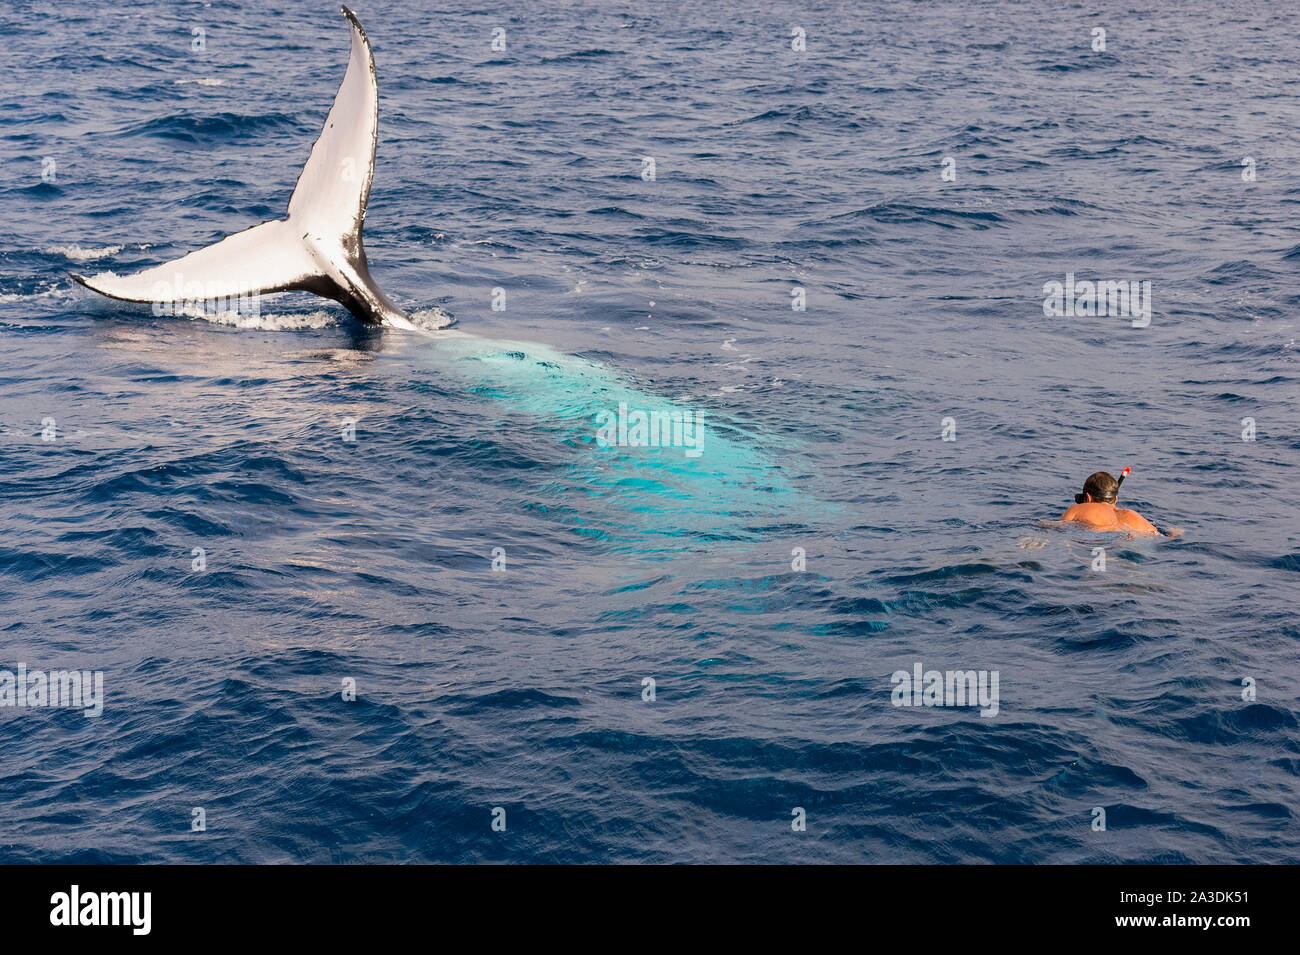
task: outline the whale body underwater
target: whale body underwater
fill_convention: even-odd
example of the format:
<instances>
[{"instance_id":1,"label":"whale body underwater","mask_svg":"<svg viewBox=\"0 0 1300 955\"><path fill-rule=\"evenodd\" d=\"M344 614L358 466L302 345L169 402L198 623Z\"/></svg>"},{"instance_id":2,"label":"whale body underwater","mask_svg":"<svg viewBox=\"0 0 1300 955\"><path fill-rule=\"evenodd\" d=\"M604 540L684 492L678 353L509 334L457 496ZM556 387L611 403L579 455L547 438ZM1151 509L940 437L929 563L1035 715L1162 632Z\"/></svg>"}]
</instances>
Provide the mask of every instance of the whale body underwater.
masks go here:
<instances>
[{"instance_id":1,"label":"whale body underwater","mask_svg":"<svg viewBox=\"0 0 1300 955\"><path fill-rule=\"evenodd\" d=\"M646 519L636 524L669 536L720 531L718 524L754 516L770 517L791 490L775 457L777 442L705 411L685 407L642 390L622 374L598 362L537 343L492 339L449 327L455 320L438 308L407 314L378 287L369 272L362 236L378 141L378 92L376 66L368 37L353 11L341 8L352 30L348 67L322 130L296 183L285 218L263 223L167 263L123 277L109 271L90 277L72 274L74 281L109 298L182 310L214 300L303 290L339 302L364 324L429 334L435 345L422 360L463 380L469 390L557 429L559 440L597 452L577 465L579 482L588 492L627 496Z\"/></svg>"}]
</instances>

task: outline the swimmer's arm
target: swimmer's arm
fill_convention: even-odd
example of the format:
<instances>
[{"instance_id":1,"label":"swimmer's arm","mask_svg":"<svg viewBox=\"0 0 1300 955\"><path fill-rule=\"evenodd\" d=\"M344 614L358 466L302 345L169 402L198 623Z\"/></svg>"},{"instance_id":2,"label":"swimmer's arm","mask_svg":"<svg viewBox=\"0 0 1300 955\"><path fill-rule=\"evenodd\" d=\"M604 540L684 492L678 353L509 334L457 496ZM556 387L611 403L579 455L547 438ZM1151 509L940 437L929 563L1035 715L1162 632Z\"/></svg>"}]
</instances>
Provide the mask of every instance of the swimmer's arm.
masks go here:
<instances>
[{"instance_id":1,"label":"swimmer's arm","mask_svg":"<svg viewBox=\"0 0 1300 955\"><path fill-rule=\"evenodd\" d=\"M1075 513L1079 505L1073 505L1058 519L1061 521L1071 521L1075 520Z\"/></svg>"}]
</instances>

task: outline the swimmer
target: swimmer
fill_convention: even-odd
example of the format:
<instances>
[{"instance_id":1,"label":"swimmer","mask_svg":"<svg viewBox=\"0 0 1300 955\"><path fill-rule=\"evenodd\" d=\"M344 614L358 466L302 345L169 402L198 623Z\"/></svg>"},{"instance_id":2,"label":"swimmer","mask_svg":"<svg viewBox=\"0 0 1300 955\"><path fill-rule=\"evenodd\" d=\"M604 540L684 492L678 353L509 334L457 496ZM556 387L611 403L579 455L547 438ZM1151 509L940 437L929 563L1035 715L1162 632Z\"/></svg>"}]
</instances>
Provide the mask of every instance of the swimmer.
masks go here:
<instances>
[{"instance_id":1,"label":"swimmer","mask_svg":"<svg viewBox=\"0 0 1300 955\"><path fill-rule=\"evenodd\" d=\"M1118 480L1107 472L1097 472L1089 476L1084 484L1083 492L1075 495L1076 504L1068 509L1061 517L1060 521L1080 523L1090 530L1100 532L1127 532L1134 535L1151 536L1163 536L1162 532L1135 511L1116 507L1118 489L1131 470L1126 467Z\"/></svg>"}]
</instances>

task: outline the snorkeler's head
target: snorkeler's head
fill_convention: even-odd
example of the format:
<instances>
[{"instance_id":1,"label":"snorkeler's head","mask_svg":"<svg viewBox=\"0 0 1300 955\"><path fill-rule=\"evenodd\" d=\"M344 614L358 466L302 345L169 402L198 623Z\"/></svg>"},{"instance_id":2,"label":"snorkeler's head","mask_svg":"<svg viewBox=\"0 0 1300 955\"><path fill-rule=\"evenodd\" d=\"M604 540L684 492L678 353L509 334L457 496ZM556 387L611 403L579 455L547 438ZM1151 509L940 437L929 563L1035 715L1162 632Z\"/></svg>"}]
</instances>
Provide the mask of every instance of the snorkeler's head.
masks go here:
<instances>
[{"instance_id":1,"label":"snorkeler's head","mask_svg":"<svg viewBox=\"0 0 1300 955\"><path fill-rule=\"evenodd\" d=\"M1078 505L1084 503L1090 495L1093 502L1112 503L1116 500L1119 487L1119 482L1109 472L1096 472L1089 476L1084 483L1083 492L1075 495L1075 500Z\"/></svg>"}]
</instances>

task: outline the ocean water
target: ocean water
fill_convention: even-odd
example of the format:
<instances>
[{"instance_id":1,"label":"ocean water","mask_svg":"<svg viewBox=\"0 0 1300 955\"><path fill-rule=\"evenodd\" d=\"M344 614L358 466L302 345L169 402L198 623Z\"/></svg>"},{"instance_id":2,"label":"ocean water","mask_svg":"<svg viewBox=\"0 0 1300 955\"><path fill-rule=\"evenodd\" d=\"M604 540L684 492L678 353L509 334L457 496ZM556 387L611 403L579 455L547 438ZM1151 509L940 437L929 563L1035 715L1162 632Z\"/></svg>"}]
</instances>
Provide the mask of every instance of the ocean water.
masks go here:
<instances>
[{"instance_id":1,"label":"ocean water","mask_svg":"<svg viewBox=\"0 0 1300 955\"><path fill-rule=\"evenodd\" d=\"M347 63L348 25L330 2L9 2L0 11L7 80L0 98L0 337L0 669L103 671L103 711L0 706L0 862L1297 862L1300 756L1297 293L1300 268L1300 9L1277 4L823 3L356 3L377 58L382 126L366 238L374 277L403 307L453 312L457 329L432 335L363 328L333 303L294 294L264 303L261 316L169 316L91 295L66 274L144 269L282 212ZM1051 526L1090 472L1130 465L1122 500L1180 538L1129 540ZM1114 315L1045 316L1044 285L1067 277L1152 283L1148 326ZM702 415L699 449L602 446L595 417L620 405ZM997 714L973 706L895 706L893 673L917 667L998 674Z\"/></svg>"}]
</instances>

